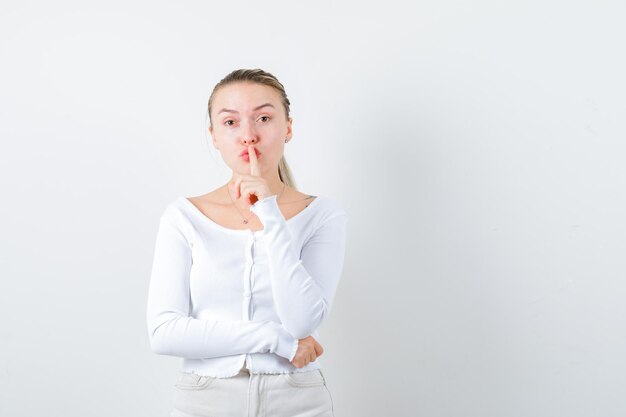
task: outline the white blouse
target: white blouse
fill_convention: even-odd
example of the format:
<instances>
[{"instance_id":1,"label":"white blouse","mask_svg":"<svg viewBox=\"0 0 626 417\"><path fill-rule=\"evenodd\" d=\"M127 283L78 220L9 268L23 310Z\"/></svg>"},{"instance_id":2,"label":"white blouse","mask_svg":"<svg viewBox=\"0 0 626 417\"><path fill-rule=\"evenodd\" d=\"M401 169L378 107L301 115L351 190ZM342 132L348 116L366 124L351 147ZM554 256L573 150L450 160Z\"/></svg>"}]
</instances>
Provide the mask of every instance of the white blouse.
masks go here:
<instances>
[{"instance_id":1,"label":"white blouse","mask_svg":"<svg viewBox=\"0 0 626 417\"><path fill-rule=\"evenodd\" d=\"M340 203L331 197L317 196L300 212L286 221L279 208L276 194L255 202L250 209L260 220L265 229L259 231L230 229L218 224L206 216L186 198L181 196L168 204L161 216L156 241L147 301L147 326L151 350L156 353L184 358L182 371L222 378L236 375L244 365L252 373L272 373L305 372L320 368L319 359L297 369L291 362L297 350L298 340L311 335L322 344L317 329L330 312L343 267L346 238L347 215Z\"/></svg>"}]
</instances>

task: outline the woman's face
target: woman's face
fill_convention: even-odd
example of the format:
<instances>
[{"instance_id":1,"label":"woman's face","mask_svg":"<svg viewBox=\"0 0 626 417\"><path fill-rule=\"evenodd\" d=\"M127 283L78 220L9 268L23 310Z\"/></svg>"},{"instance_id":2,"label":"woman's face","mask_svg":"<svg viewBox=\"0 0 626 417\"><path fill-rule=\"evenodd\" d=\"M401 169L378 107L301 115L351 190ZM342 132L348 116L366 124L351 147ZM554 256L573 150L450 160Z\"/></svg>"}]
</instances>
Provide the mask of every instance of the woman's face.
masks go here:
<instances>
[{"instance_id":1,"label":"woman's face","mask_svg":"<svg viewBox=\"0 0 626 417\"><path fill-rule=\"evenodd\" d=\"M212 126L209 130L212 136L214 146L219 149L222 157L229 167L240 174L250 174L250 167L248 157L242 157L241 153L247 149L248 145L252 144L257 152L258 163L261 173L277 170L278 163L283 154L285 139L291 138L291 128L292 118L286 121L285 112L278 91L271 87L255 83L243 83L239 82L220 88L215 95L211 113Z\"/></svg>"}]
</instances>

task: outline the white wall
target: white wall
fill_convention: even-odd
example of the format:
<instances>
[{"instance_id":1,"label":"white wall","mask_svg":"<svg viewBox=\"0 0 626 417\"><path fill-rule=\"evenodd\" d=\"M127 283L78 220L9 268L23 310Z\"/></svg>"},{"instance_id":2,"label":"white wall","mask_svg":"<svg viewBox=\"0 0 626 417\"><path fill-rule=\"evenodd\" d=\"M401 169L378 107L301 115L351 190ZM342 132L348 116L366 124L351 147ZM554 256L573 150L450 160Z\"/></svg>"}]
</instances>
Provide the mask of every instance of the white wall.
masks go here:
<instances>
[{"instance_id":1,"label":"white wall","mask_svg":"<svg viewBox=\"0 0 626 417\"><path fill-rule=\"evenodd\" d=\"M158 218L167 203L180 195L200 195L225 183L230 173L205 133L206 102L213 86L232 69L259 67L278 76L292 101L294 137L285 151L301 191L338 197L349 212L349 242L344 273L331 317L320 330L326 341L322 363L332 392L337 417L420 416L623 416L626 412L625 260L626 200L624 2L531 1L327 2L67 2L5 1L0 9L0 184L2 188L0 290L0 414L8 416L167 416L181 359L151 353L145 328L145 301Z\"/></svg>"}]
</instances>

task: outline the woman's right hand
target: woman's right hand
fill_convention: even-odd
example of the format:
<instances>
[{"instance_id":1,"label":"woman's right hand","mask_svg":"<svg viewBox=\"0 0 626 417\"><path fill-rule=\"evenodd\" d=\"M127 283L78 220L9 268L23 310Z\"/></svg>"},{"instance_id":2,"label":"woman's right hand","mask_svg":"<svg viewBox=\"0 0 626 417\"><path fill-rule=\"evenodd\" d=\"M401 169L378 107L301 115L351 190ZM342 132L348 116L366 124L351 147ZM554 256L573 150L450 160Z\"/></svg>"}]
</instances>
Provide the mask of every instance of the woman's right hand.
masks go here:
<instances>
[{"instance_id":1,"label":"woman's right hand","mask_svg":"<svg viewBox=\"0 0 626 417\"><path fill-rule=\"evenodd\" d=\"M298 340L298 348L296 354L291 362L296 368L301 368L316 360L323 352L323 348L312 336L308 336L308 337Z\"/></svg>"}]
</instances>

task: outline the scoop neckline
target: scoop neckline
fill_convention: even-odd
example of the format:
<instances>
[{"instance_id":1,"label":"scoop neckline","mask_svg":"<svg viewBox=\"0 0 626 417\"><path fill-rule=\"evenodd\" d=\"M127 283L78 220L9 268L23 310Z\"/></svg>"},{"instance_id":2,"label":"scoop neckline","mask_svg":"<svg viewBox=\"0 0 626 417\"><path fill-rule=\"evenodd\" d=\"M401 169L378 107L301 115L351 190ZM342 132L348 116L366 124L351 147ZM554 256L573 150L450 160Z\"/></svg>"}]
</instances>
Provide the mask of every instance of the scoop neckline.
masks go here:
<instances>
[{"instance_id":1,"label":"scoop neckline","mask_svg":"<svg viewBox=\"0 0 626 417\"><path fill-rule=\"evenodd\" d=\"M216 222L207 216L186 197L181 195L177 198L183 201L192 211L210 225L225 232L233 234L251 234L256 236L263 235L264 229L254 231L250 229L234 229L226 227ZM321 196L315 196L312 201L299 212L290 218L285 220L287 224L300 217L308 211L312 211L310 209Z\"/></svg>"}]
</instances>

